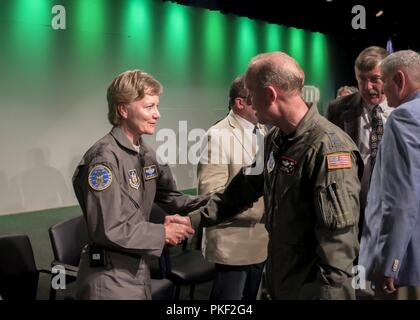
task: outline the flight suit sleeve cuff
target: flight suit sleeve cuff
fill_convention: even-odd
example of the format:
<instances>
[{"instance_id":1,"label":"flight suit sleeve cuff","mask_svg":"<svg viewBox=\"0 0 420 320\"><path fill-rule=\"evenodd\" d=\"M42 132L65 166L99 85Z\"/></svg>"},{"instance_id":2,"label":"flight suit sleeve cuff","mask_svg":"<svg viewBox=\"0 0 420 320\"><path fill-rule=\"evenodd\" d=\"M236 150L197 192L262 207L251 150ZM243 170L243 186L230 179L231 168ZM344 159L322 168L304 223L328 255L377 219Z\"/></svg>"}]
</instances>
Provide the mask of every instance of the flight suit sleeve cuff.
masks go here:
<instances>
[{"instance_id":1,"label":"flight suit sleeve cuff","mask_svg":"<svg viewBox=\"0 0 420 320\"><path fill-rule=\"evenodd\" d=\"M152 256L159 257L161 256L163 249L165 245L165 236L166 238L165 229L163 225L164 224L154 224L152 229L150 233L154 235L155 238L156 236L160 239L156 242L155 250L154 248L147 253Z\"/></svg>"},{"instance_id":2,"label":"flight suit sleeve cuff","mask_svg":"<svg viewBox=\"0 0 420 320\"><path fill-rule=\"evenodd\" d=\"M189 215L189 217L191 221L192 228L196 229L200 226L201 220L201 215L200 210L198 210L191 212Z\"/></svg>"}]
</instances>

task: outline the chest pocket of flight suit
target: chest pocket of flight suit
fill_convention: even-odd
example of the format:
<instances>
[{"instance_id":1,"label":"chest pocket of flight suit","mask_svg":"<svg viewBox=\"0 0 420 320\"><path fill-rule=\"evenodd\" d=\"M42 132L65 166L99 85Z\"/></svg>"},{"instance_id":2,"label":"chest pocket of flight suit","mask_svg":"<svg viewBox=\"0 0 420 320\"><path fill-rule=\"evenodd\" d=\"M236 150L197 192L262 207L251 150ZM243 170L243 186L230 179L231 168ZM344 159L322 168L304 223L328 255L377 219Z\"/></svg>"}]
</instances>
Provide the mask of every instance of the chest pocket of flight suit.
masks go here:
<instances>
[{"instance_id":1,"label":"chest pocket of flight suit","mask_svg":"<svg viewBox=\"0 0 420 320\"><path fill-rule=\"evenodd\" d=\"M324 188L320 190L318 197L319 201L320 210L322 214L322 218L326 226L331 229L334 230L340 229L354 225L355 222L353 214L350 210L348 196L345 190L341 189L339 185L335 181L330 184Z\"/></svg>"}]
</instances>

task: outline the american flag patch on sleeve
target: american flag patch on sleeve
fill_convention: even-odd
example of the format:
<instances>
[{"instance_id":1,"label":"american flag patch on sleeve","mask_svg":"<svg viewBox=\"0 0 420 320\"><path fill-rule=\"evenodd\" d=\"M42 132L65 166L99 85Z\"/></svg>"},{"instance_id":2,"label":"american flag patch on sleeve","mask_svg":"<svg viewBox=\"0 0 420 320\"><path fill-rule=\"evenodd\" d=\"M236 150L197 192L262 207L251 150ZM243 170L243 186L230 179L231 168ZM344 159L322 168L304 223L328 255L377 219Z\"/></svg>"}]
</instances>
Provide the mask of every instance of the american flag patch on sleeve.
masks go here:
<instances>
[{"instance_id":1,"label":"american flag patch on sleeve","mask_svg":"<svg viewBox=\"0 0 420 320\"><path fill-rule=\"evenodd\" d=\"M351 154L349 153L335 153L327 155L327 165L329 170L336 169L348 168L352 168Z\"/></svg>"}]
</instances>

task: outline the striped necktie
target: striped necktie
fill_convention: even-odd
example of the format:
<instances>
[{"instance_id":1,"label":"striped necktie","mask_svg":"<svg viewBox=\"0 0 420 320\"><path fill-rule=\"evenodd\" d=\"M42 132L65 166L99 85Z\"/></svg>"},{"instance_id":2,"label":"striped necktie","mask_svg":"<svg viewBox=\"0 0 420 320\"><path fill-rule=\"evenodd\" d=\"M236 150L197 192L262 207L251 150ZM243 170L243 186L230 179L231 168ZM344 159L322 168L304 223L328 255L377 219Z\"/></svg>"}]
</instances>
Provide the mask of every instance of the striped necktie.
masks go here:
<instances>
[{"instance_id":1,"label":"striped necktie","mask_svg":"<svg viewBox=\"0 0 420 320\"><path fill-rule=\"evenodd\" d=\"M372 170L375 163L375 162L378 150L379 144L382 138L384 129L380 111L381 110L379 105L375 105L371 112L371 124L372 130L370 138L371 163L371 168Z\"/></svg>"}]
</instances>

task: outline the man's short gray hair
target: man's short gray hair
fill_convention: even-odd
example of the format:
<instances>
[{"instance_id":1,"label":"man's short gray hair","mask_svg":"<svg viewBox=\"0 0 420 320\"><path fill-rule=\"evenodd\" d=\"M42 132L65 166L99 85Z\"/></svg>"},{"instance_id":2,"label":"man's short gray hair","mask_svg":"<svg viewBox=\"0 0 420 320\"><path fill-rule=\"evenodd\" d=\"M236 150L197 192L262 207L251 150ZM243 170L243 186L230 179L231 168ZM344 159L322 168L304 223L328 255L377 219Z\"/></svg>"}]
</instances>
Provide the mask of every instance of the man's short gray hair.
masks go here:
<instances>
[{"instance_id":1,"label":"man's short gray hair","mask_svg":"<svg viewBox=\"0 0 420 320\"><path fill-rule=\"evenodd\" d=\"M304 73L302 69L295 59L282 52L271 52L258 55L251 60L250 66L253 70L256 82L259 87L265 87L269 85L273 85L286 92L296 92L301 93L304 85Z\"/></svg>"},{"instance_id":2,"label":"man's short gray hair","mask_svg":"<svg viewBox=\"0 0 420 320\"><path fill-rule=\"evenodd\" d=\"M388 77L392 76L399 70L403 69L410 79L410 80L420 84L420 54L412 50L400 50L402 51L397 51L385 58L380 65L382 74L383 76Z\"/></svg>"}]
</instances>

